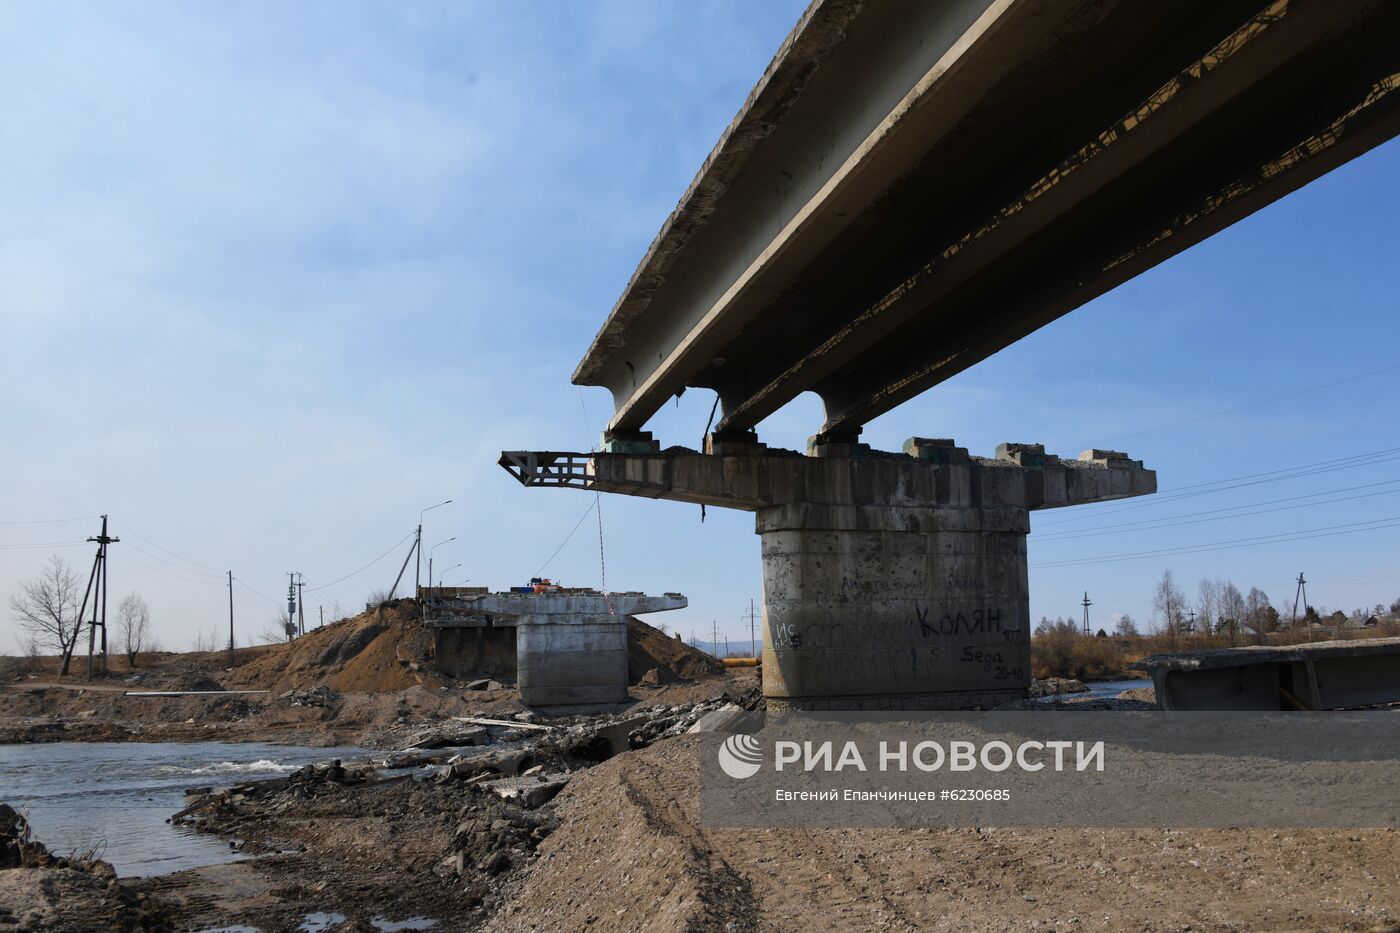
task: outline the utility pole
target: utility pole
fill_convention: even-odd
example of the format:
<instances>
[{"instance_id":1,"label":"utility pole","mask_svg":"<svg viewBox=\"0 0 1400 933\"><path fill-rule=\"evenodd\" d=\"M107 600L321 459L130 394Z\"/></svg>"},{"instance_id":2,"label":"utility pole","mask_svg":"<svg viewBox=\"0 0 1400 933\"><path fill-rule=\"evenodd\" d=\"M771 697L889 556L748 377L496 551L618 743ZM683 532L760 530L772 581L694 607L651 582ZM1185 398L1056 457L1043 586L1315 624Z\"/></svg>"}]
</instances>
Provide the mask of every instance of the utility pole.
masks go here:
<instances>
[{"instance_id":1,"label":"utility pole","mask_svg":"<svg viewBox=\"0 0 1400 933\"><path fill-rule=\"evenodd\" d=\"M1295 597L1295 601L1292 613L1292 618L1290 628L1296 632L1297 615L1300 599L1306 613L1307 604L1304 573L1300 572L1296 582ZM1311 629L1309 629L1309 640L1311 640Z\"/></svg>"},{"instance_id":2,"label":"utility pole","mask_svg":"<svg viewBox=\"0 0 1400 933\"><path fill-rule=\"evenodd\" d=\"M1194 623L1196 614L1193 608L1188 614L1188 632L1194 633Z\"/></svg>"},{"instance_id":3,"label":"utility pole","mask_svg":"<svg viewBox=\"0 0 1400 933\"><path fill-rule=\"evenodd\" d=\"M296 608L296 599L295 572L288 572L289 580L287 611L287 622L285 628L288 643L292 642L295 631Z\"/></svg>"},{"instance_id":4,"label":"utility pole","mask_svg":"<svg viewBox=\"0 0 1400 933\"><path fill-rule=\"evenodd\" d=\"M418 597L418 588L421 587L421 548L423 515L428 511L451 503L453 500L449 499L435 505L426 508L420 511L420 519L417 528L415 550L417 554L417 558L415 568L415 591L414 598Z\"/></svg>"},{"instance_id":5,"label":"utility pole","mask_svg":"<svg viewBox=\"0 0 1400 933\"><path fill-rule=\"evenodd\" d=\"M393 600L394 596L406 570L407 563L418 551L421 540L421 524L418 530L418 535L405 558L398 575L387 596L386 602Z\"/></svg>"},{"instance_id":6,"label":"utility pole","mask_svg":"<svg viewBox=\"0 0 1400 933\"><path fill-rule=\"evenodd\" d=\"M751 635L751 656L757 659L758 655L756 645L755 624L756 616L753 599L751 597L749 610L747 617L749 624Z\"/></svg>"},{"instance_id":7,"label":"utility pole","mask_svg":"<svg viewBox=\"0 0 1400 933\"><path fill-rule=\"evenodd\" d=\"M719 651L718 646L717 620L712 620L712 653L717 655Z\"/></svg>"},{"instance_id":8,"label":"utility pole","mask_svg":"<svg viewBox=\"0 0 1400 933\"><path fill-rule=\"evenodd\" d=\"M318 605L319 620L318 625L318 630L324 626L324 613L322 605Z\"/></svg>"},{"instance_id":9,"label":"utility pole","mask_svg":"<svg viewBox=\"0 0 1400 933\"><path fill-rule=\"evenodd\" d=\"M305 635L304 602L304 595L303 591L304 585L303 574L298 572L297 576L298 608L298 627L299 635Z\"/></svg>"},{"instance_id":10,"label":"utility pole","mask_svg":"<svg viewBox=\"0 0 1400 933\"><path fill-rule=\"evenodd\" d=\"M120 538L108 536L108 517L105 513L101 516L102 522L100 535L86 539L99 545L89 583L93 598L93 614L89 627L89 644L87 670L87 679L91 682L93 675L93 661L96 644L96 629L100 626L102 630L101 647L101 665L103 674L107 672L107 548L110 543L118 542ZM77 625L81 626L86 604L86 595ZM100 622L99 617L99 601L100 605Z\"/></svg>"},{"instance_id":11,"label":"utility pole","mask_svg":"<svg viewBox=\"0 0 1400 933\"><path fill-rule=\"evenodd\" d=\"M229 643L228 647L229 667L232 668L235 666L234 654L235 645L234 640L234 613L232 583L233 581L230 569L227 573L228 582L229 606Z\"/></svg>"},{"instance_id":12,"label":"utility pole","mask_svg":"<svg viewBox=\"0 0 1400 933\"><path fill-rule=\"evenodd\" d=\"M1092 604L1086 591L1081 605L1083 606L1083 634L1088 636L1090 633L1089 608Z\"/></svg>"}]
</instances>

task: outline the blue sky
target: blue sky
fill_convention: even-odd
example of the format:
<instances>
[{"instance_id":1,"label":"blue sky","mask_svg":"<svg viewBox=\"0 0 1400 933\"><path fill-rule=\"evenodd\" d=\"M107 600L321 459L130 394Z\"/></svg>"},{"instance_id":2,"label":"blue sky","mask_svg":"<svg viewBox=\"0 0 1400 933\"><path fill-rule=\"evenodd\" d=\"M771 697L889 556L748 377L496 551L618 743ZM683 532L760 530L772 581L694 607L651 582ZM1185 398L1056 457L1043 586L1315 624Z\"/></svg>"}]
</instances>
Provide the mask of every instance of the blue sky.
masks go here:
<instances>
[{"instance_id":1,"label":"blue sky","mask_svg":"<svg viewBox=\"0 0 1400 933\"><path fill-rule=\"evenodd\" d=\"M537 574L590 504L579 492L520 489L494 463L501 448L588 449L610 411L605 390L573 388L567 378L653 236L801 10L799 2L733 3L12 3L0 5L0 339L4 345L0 523L111 515L124 542L113 546L112 596L141 592L168 647L227 623L222 570L233 569L240 638L263 631L291 569L305 572L309 606L353 610L397 571L393 555L338 584L413 529L420 508L450 497L455 504L429 513L425 537L453 579L504 588ZM1062 453L1093 445L1123 448L1158 469L1161 491L1399 447L1400 369L1163 430L1155 429L1398 365L1394 251L1400 148L1392 142L1089 305L868 426L865 440L895 450L908 435L949 436L985 456L1002 440L1039 441ZM1102 621L1121 611L1148 618L1153 581L1169 566L1189 591L1203 575L1259 586L1283 603L1303 569L1313 602L1346 609L1400 597L1399 528L1111 563L1063 563L1400 517L1400 483L1400 460L1391 455L1357 466L1134 508L1118 504L1034 516L1031 543L1032 616L1074 614L1086 588ZM652 621L739 635L748 600L760 596L759 549L750 514L656 502L604 496L602 506L608 587L687 592L692 607ZM1350 501L1075 539L1051 534L1312 495ZM591 515L543 571L571 585L599 583L598 529ZM0 593L8 595L55 551L85 569L87 545L0 548ZM651 424L664 443L698 443L712 397L691 391ZM768 443L799 448L820 420L817 400L804 396L760 427ZM0 546L82 541L97 525L96 521L0 525Z\"/></svg>"}]
</instances>

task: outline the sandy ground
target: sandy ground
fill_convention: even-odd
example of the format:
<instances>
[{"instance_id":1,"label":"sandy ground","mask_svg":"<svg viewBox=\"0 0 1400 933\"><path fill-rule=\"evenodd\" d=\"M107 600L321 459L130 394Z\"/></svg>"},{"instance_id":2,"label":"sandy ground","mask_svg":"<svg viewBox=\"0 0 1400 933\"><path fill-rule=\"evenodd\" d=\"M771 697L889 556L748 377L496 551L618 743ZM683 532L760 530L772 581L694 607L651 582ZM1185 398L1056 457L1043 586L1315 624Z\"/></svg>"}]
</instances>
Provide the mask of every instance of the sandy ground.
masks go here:
<instances>
[{"instance_id":1,"label":"sandy ground","mask_svg":"<svg viewBox=\"0 0 1400 933\"><path fill-rule=\"evenodd\" d=\"M696 737L664 738L601 762L558 749L541 759L569 780L557 798L526 807L504 802L460 775L440 782L406 780L348 786L322 780L259 791L217 811L202 825L261 857L134 882L62 864L0 869L0 930L203 929L242 922L267 931L296 929L309 912L345 914L336 930L370 930L375 919L435 918L438 930L1012 930L1400 930L1400 834L1393 830L717 830L699 825ZM408 612L395 618L369 614L282 648L248 652L230 672L218 655L168 657L150 671L114 674L93 687L46 673L0 669L0 741L117 740L172 741L217 740L401 748L413 737L467 714L511 718L523 709L509 684L476 691L424 668L424 640ZM635 673L661 657L659 683L631 687L630 709L673 719L697 703L753 696L758 682L752 669L712 673L659 633L644 633L649 646ZM264 687L269 694L143 698L123 695L134 683L143 688ZM1082 701L1081 708L1147 707L1150 695L1123 701Z\"/></svg>"},{"instance_id":2,"label":"sandy ground","mask_svg":"<svg viewBox=\"0 0 1400 933\"><path fill-rule=\"evenodd\" d=\"M713 830L699 826L696 738L684 736L608 761L573 781L556 803L561 827L541 845L538 860L512 880L509 895L488 926L493 930L787 930L834 929L885 930L1396 930L1400 915L1400 833L1393 830L1316 831L1222 830Z\"/></svg>"}]
</instances>

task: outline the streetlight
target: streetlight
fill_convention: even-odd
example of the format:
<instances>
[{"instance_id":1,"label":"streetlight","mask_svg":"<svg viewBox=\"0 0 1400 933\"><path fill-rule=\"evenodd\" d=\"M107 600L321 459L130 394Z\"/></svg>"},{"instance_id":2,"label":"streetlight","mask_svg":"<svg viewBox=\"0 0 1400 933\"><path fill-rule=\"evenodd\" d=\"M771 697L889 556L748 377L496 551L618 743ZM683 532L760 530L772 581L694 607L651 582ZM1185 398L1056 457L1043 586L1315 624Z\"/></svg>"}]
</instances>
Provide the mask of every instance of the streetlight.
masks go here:
<instances>
[{"instance_id":1,"label":"streetlight","mask_svg":"<svg viewBox=\"0 0 1400 933\"><path fill-rule=\"evenodd\" d=\"M451 571L461 567L464 563L459 563L448 568L439 574L438 579L438 586L441 587L446 574ZM431 576L430 578L430 585L431 583Z\"/></svg>"},{"instance_id":2,"label":"streetlight","mask_svg":"<svg viewBox=\"0 0 1400 933\"><path fill-rule=\"evenodd\" d=\"M430 548L429 573L430 588L432 584L433 574L432 568L433 560L433 552L435 552L436 548L450 542L455 541L455 536L438 543Z\"/></svg>"},{"instance_id":3,"label":"streetlight","mask_svg":"<svg viewBox=\"0 0 1400 933\"><path fill-rule=\"evenodd\" d=\"M451 503L453 500L449 499L420 511L420 519L417 528L415 546L415 593L421 585L421 547L423 515L428 511Z\"/></svg>"}]
</instances>

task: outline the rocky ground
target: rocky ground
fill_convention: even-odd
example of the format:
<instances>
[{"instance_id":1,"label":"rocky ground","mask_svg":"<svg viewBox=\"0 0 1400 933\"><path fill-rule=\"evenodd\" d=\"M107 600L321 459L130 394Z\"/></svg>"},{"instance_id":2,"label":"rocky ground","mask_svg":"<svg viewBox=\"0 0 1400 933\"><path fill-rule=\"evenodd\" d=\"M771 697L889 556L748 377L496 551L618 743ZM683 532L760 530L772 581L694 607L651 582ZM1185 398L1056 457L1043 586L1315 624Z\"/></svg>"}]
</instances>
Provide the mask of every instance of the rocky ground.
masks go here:
<instances>
[{"instance_id":1,"label":"rocky ground","mask_svg":"<svg viewBox=\"0 0 1400 933\"><path fill-rule=\"evenodd\" d=\"M295 930L310 919L327 931L373 930L388 921L433 920L435 930L921 930L925 929L1400 930L1400 834L1393 830L740 830L704 828L698 818L697 737L686 733L702 716L727 704L757 706L758 679L752 668L727 672L652 628L634 632L631 699L606 715L545 717L523 708L509 683L460 683L431 673L411 613L394 609L309 635L293 647L246 652L230 671L226 655L174 656L146 671L115 674L90 685L43 671L0 669L0 741L111 740L248 740L383 748L380 760L193 793L177 821L228 840L233 850L256 858L146 879L117 879L101 861L52 858L0 809L0 930ZM1016 709L1152 709L1151 689L1112 699L1084 697L1082 683L1045 683ZM159 689L267 689L263 695L125 697L132 684Z\"/></svg>"},{"instance_id":2,"label":"rocky ground","mask_svg":"<svg viewBox=\"0 0 1400 933\"><path fill-rule=\"evenodd\" d=\"M47 931L54 933L84 933L95 930L138 931L165 931L173 929L164 905L120 882L109 864L92 856L62 858L52 855L40 841L32 839L26 819L6 804L0 804L0 930L24 933Z\"/></svg>"}]
</instances>

